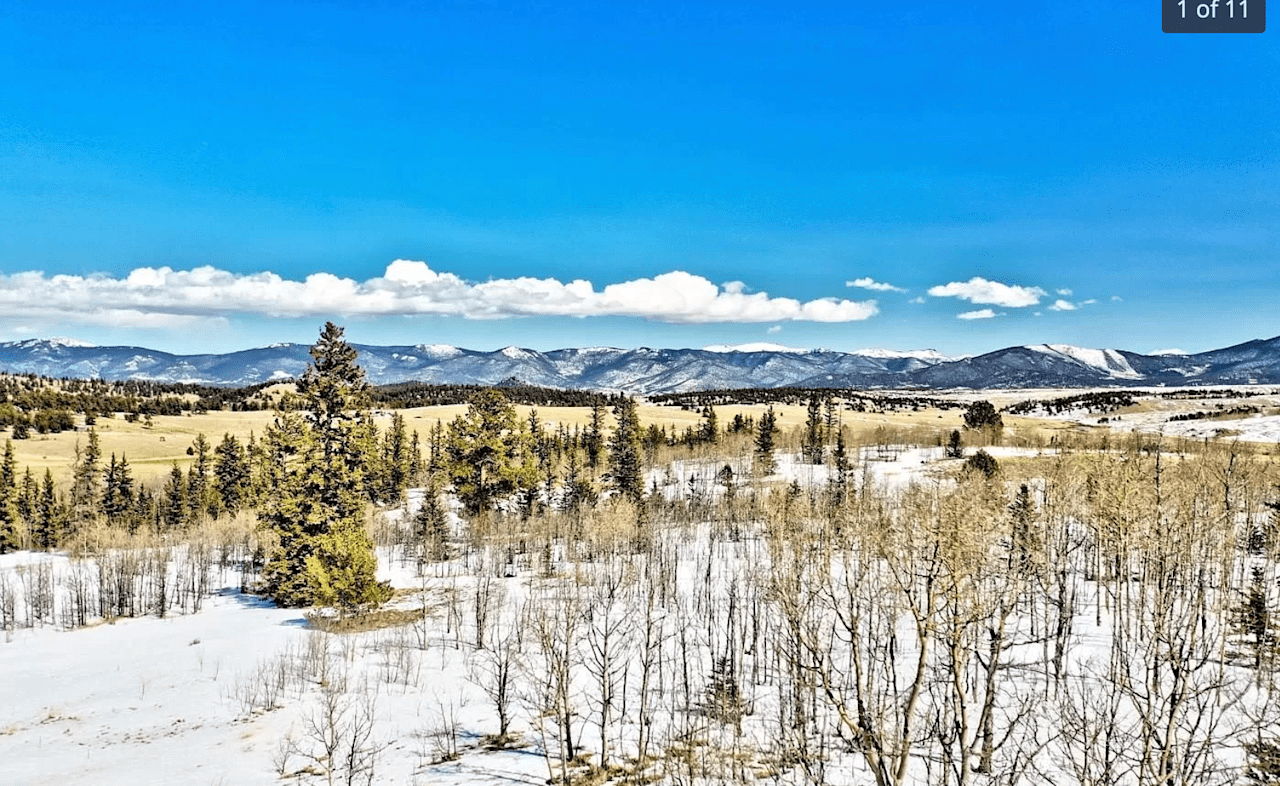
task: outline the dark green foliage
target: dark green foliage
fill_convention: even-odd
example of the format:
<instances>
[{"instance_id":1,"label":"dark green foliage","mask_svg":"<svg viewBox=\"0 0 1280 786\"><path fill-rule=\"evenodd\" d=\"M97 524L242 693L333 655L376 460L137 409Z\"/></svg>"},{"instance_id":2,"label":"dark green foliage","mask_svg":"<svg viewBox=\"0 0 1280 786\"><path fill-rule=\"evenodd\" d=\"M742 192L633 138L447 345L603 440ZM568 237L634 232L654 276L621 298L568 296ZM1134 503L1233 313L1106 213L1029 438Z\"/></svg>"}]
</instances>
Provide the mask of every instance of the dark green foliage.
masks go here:
<instances>
[{"instance_id":1,"label":"dark green foliage","mask_svg":"<svg viewBox=\"0 0 1280 786\"><path fill-rule=\"evenodd\" d=\"M771 405L761 417L758 426L755 441L755 470L757 475L771 475L775 470L774 447L774 438L777 430L776 423L776 417Z\"/></svg>"},{"instance_id":2,"label":"dark green foliage","mask_svg":"<svg viewBox=\"0 0 1280 786\"><path fill-rule=\"evenodd\" d=\"M347 612L377 606L391 597L390 587L376 581L376 558L364 522L367 494L366 457L359 446L368 420L364 411L368 389L354 349L343 340L343 330L329 322L311 352L313 362L297 385L308 414L304 417L282 412L263 440L265 497L260 519L274 530L279 540L262 572L267 594L281 606L333 605Z\"/></svg>"},{"instance_id":3,"label":"dark green foliage","mask_svg":"<svg viewBox=\"0 0 1280 786\"><path fill-rule=\"evenodd\" d=\"M19 508L18 503L19 491L16 462L12 442L6 439L4 455L0 465L0 554L15 550L21 547L19 531Z\"/></svg>"},{"instance_id":4,"label":"dark green foliage","mask_svg":"<svg viewBox=\"0 0 1280 786\"><path fill-rule=\"evenodd\" d=\"M32 534L34 548L48 550L61 546L64 534L65 511L57 495L51 471L46 470L39 492L35 513L35 523Z\"/></svg>"},{"instance_id":5,"label":"dark green foliage","mask_svg":"<svg viewBox=\"0 0 1280 786\"><path fill-rule=\"evenodd\" d=\"M562 507L566 512L574 513L584 508L592 507L597 503L598 493L588 478L584 477L578 456L578 451L570 449L564 484Z\"/></svg>"},{"instance_id":6,"label":"dark green foliage","mask_svg":"<svg viewBox=\"0 0 1280 786\"><path fill-rule=\"evenodd\" d=\"M1014 564L1023 567L1028 566L1041 548L1041 540L1035 524L1037 512L1029 487L1025 484L1021 484L1014 501L1010 507L1012 530L1012 551Z\"/></svg>"},{"instance_id":7,"label":"dark green foliage","mask_svg":"<svg viewBox=\"0 0 1280 786\"><path fill-rule=\"evenodd\" d=\"M414 538L419 547L419 562L437 562L451 559L450 534L447 516L438 494L434 489L427 489L421 505L415 514L413 521Z\"/></svg>"},{"instance_id":8,"label":"dark green foliage","mask_svg":"<svg viewBox=\"0 0 1280 786\"><path fill-rule=\"evenodd\" d=\"M522 489L531 489L537 481L537 466L531 436L512 405L501 391L489 387L473 396L467 412L450 423L448 429L445 470L455 492L468 514L475 515L490 508L499 499L514 494Z\"/></svg>"},{"instance_id":9,"label":"dark green foliage","mask_svg":"<svg viewBox=\"0 0 1280 786\"><path fill-rule=\"evenodd\" d=\"M965 469L982 474L986 478L990 479L997 473L999 468L997 460L984 450L979 450L968 458L965 463Z\"/></svg>"},{"instance_id":10,"label":"dark green foliage","mask_svg":"<svg viewBox=\"0 0 1280 786\"><path fill-rule=\"evenodd\" d=\"M1231 609L1231 623L1235 632L1246 637L1249 646L1253 655L1253 667L1258 671L1273 658L1277 647L1277 638L1274 628L1274 617L1268 597L1265 576L1262 567L1254 566L1251 573L1251 581L1240 602Z\"/></svg>"},{"instance_id":11,"label":"dark green foliage","mask_svg":"<svg viewBox=\"0 0 1280 786\"><path fill-rule=\"evenodd\" d=\"M72 531L82 531L96 518L100 511L101 499L101 470L100 466L101 450L96 430L90 429L88 435L88 443L86 448L82 450L78 442L75 447L75 458L72 469L73 474L70 495L69 525Z\"/></svg>"},{"instance_id":12,"label":"dark green foliage","mask_svg":"<svg viewBox=\"0 0 1280 786\"><path fill-rule=\"evenodd\" d=\"M1002 418L989 401L981 400L970 404L963 416L965 427L972 430L990 429L997 430L1003 428Z\"/></svg>"},{"instance_id":13,"label":"dark green foliage","mask_svg":"<svg viewBox=\"0 0 1280 786\"><path fill-rule=\"evenodd\" d=\"M203 433L198 433L192 445L191 450L194 460L188 472L187 487L188 520L193 523L197 522L207 517L216 517L220 508L216 487L213 481L213 462L210 445Z\"/></svg>"},{"instance_id":14,"label":"dark green foliage","mask_svg":"<svg viewBox=\"0 0 1280 786\"><path fill-rule=\"evenodd\" d=\"M704 707L707 715L720 723L734 725L740 723L745 711L745 703L741 694L738 678L734 671L733 661L728 657L719 657L713 663L706 690Z\"/></svg>"},{"instance_id":15,"label":"dark green foliage","mask_svg":"<svg viewBox=\"0 0 1280 786\"><path fill-rule=\"evenodd\" d=\"M946 447L945 454L947 458L963 458L963 446L961 434L958 430L953 430L950 434Z\"/></svg>"},{"instance_id":16,"label":"dark green foliage","mask_svg":"<svg viewBox=\"0 0 1280 786\"><path fill-rule=\"evenodd\" d=\"M107 469L104 472L103 481L104 486L102 508L103 513L110 525L122 527L132 532L137 528L137 521L133 481L127 459L122 455L118 461L116 455L112 452Z\"/></svg>"},{"instance_id":17,"label":"dark green foliage","mask_svg":"<svg viewBox=\"0 0 1280 786\"><path fill-rule=\"evenodd\" d=\"M396 504L400 502L413 474L413 463L410 446L403 416L397 413L393 415L391 424L383 438L381 448L381 457L375 501L385 504Z\"/></svg>"},{"instance_id":18,"label":"dark green foliage","mask_svg":"<svg viewBox=\"0 0 1280 786\"><path fill-rule=\"evenodd\" d=\"M810 399L808 404L805 431L802 443L802 453L806 462L815 465L824 463L825 433L825 420L822 410L822 399L815 393Z\"/></svg>"},{"instance_id":19,"label":"dark green foliage","mask_svg":"<svg viewBox=\"0 0 1280 786\"><path fill-rule=\"evenodd\" d=\"M215 450L213 473L217 497L223 510L232 515L248 505L250 493L251 473L246 449L231 434L224 434L224 438Z\"/></svg>"},{"instance_id":20,"label":"dark green foliage","mask_svg":"<svg viewBox=\"0 0 1280 786\"><path fill-rule=\"evenodd\" d=\"M174 462L163 489L162 515L162 524L165 531L170 532L177 532L186 528L190 520L190 511L187 479L178 464Z\"/></svg>"},{"instance_id":21,"label":"dark green foliage","mask_svg":"<svg viewBox=\"0 0 1280 786\"><path fill-rule=\"evenodd\" d=\"M612 489L636 502L640 502L643 496L643 483L641 475L640 446L640 429L636 401L628 397L619 401L614 407L615 429L609 441L609 480Z\"/></svg>"},{"instance_id":22,"label":"dark green foliage","mask_svg":"<svg viewBox=\"0 0 1280 786\"><path fill-rule=\"evenodd\" d=\"M700 437L701 441L709 444L714 444L718 441L719 435L718 419L713 406L707 404L703 409L701 414L703 419L700 429Z\"/></svg>"}]
</instances>

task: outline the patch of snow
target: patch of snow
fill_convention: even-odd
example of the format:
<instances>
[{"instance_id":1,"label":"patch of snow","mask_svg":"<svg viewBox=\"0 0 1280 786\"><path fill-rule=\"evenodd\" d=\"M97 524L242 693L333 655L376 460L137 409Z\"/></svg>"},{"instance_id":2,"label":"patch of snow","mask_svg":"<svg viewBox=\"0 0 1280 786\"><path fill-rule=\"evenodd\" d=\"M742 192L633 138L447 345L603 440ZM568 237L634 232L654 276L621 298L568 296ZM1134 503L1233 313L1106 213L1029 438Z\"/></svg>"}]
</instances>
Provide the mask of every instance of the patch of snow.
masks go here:
<instances>
[{"instance_id":1,"label":"patch of snow","mask_svg":"<svg viewBox=\"0 0 1280 786\"><path fill-rule=\"evenodd\" d=\"M455 346L444 344L419 344L414 348L433 358L445 358L454 357L463 354L461 350Z\"/></svg>"},{"instance_id":2,"label":"patch of snow","mask_svg":"<svg viewBox=\"0 0 1280 786\"><path fill-rule=\"evenodd\" d=\"M772 342L754 342L734 345L716 344L704 346L703 351L722 353L742 352L746 353L753 352L781 352L803 354L808 354L814 350L790 347Z\"/></svg>"},{"instance_id":3,"label":"patch of snow","mask_svg":"<svg viewBox=\"0 0 1280 786\"><path fill-rule=\"evenodd\" d=\"M958 359L957 357L945 355L933 349L909 350L904 351L879 348L866 348L855 350L851 354L860 356L881 359L912 358L929 361L942 362Z\"/></svg>"},{"instance_id":4,"label":"patch of snow","mask_svg":"<svg viewBox=\"0 0 1280 786\"><path fill-rule=\"evenodd\" d=\"M1065 357L1099 370L1114 378L1137 379L1143 377L1131 367L1123 355L1112 349L1101 349L1083 348L1065 344L1039 344L1026 346L1027 349L1045 354Z\"/></svg>"}]
</instances>

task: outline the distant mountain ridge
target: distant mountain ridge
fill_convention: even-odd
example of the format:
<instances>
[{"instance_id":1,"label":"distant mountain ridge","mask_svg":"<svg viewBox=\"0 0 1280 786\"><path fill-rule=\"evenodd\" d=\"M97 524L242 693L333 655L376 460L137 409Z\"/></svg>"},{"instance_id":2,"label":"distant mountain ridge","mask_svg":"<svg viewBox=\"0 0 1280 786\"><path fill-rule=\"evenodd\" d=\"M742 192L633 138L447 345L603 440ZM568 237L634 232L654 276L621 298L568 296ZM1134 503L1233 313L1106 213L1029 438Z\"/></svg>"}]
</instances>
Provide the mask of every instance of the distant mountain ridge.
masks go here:
<instances>
[{"instance_id":1,"label":"distant mountain ridge","mask_svg":"<svg viewBox=\"0 0 1280 786\"><path fill-rule=\"evenodd\" d=\"M377 385L411 381L458 384L500 384L514 379L526 384L573 389L615 390L646 394L725 388L816 387L1002 388L1249 384L1280 384L1280 341L1278 337L1195 354L1142 354L1116 349L1089 349L1056 343L1011 347L972 357L949 358L933 350L904 351L873 349L845 352L822 349L801 350L775 345L714 346L702 349L671 349L594 347L543 352L511 346L493 351L479 351L438 344L391 346L355 345L370 381ZM148 380L238 386L299 376L310 361L307 345L286 343L222 354L180 355L137 347L99 347L68 339L31 339L0 344L0 371L59 377Z\"/></svg>"}]
</instances>

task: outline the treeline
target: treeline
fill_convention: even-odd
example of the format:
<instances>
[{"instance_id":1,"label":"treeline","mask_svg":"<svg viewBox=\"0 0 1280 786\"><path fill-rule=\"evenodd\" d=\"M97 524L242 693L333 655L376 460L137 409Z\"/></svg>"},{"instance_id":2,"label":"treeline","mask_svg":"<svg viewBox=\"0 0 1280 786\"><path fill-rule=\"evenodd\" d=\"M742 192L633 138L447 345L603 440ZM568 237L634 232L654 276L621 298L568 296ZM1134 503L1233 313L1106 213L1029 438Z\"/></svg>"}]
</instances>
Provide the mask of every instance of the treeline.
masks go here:
<instances>
[{"instance_id":1,"label":"treeline","mask_svg":"<svg viewBox=\"0 0 1280 786\"><path fill-rule=\"evenodd\" d=\"M844 389L794 387L746 388L683 392L647 396L651 403L663 406L677 406L687 410L700 410L709 405L805 405L813 399L839 401L847 410L859 412L874 412L917 411L930 408L945 410L964 408L965 404L950 400L906 394L896 395L880 395Z\"/></svg>"},{"instance_id":2,"label":"treeline","mask_svg":"<svg viewBox=\"0 0 1280 786\"><path fill-rule=\"evenodd\" d=\"M1179 422L1212 419L1235 419L1249 415L1261 413L1261 409L1255 406L1244 405L1223 409L1204 411L1198 411L1174 415L1168 418L1168 422Z\"/></svg>"},{"instance_id":3,"label":"treeline","mask_svg":"<svg viewBox=\"0 0 1280 786\"><path fill-rule=\"evenodd\" d=\"M1049 399L1030 399L1012 404L1003 408L1004 412L1016 415L1028 414L1041 411L1051 415L1083 409L1091 413L1110 413L1126 407L1133 406L1142 395L1139 391L1126 390L1098 391Z\"/></svg>"},{"instance_id":4,"label":"treeline","mask_svg":"<svg viewBox=\"0 0 1280 786\"><path fill-rule=\"evenodd\" d=\"M431 384L420 382L404 382L374 387L372 391L372 401L375 406L396 409L459 404L467 403L489 386L462 384ZM516 383L505 383L498 386L507 400L515 404L532 406L587 407L598 405L611 408L622 398L621 394L609 394L592 391L549 388Z\"/></svg>"},{"instance_id":5,"label":"treeline","mask_svg":"<svg viewBox=\"0 0 1280 786\"><path fill-rule=\"evenodd\" d=\"M216 446L200 433L186 452L193 458L185 470L175 462L162 484L155 488L135 480L126 454L104 456L97 432L90 428L85 448L77 447L70 483L57 484L50 469L38 476L28 467L20 473L11 441L6 441L0 468L0 553L20 549L49 549L75 547L86 534L103 527L131 534L180 535L207 521L256 509L278 491L273 477L282 461L287 461L290 447L279 444L278 430L269 430L264 438L243 442L228 433ZM422 476L425 465L417 433L406 433L404 419L397 414L383 434L378 432L371 419L362 420L353 431L360 447L356 492L368 502L386 505L399 503L406 488Z\"/></svg>"}]
</instances>

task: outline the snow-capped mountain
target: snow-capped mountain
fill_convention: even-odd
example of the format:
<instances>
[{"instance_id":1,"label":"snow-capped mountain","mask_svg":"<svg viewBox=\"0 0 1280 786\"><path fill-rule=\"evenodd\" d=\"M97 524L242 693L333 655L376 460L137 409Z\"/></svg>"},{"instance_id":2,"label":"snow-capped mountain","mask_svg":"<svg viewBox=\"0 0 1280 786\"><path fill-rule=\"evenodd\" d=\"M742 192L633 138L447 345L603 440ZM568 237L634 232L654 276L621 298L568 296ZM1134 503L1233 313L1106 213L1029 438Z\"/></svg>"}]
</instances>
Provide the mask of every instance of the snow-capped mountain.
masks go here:
<instances>
[{"instance_id":1,"label":"snow-capped mountain","mask_svg":"<svg viewBox=\"0 0 1280 786\"><path fill-rule=\"evenodd\" d=\"M403 382L498 384L512 380L549 387L654 393L742 387L919 387L924 388L1069 387L1212 384L1280 383L1280 337L1197 354L1141 354L1115 349L1091 349L1062 344L1040 344L1007 348L973 357L949 357L932 350L867 349L850 352L759 344L683 349L589 347L542 352L512 345L495 351L478 351L446 345L356 346L371 383L380 384ZM0 344L0 371L60 377L139 379L219 385L245 385L298 376L311 361L307 345L286 343L225 354L179 355L137 347L99 347L64 339L32 339Z\"/></svg>"}]
</instances>

